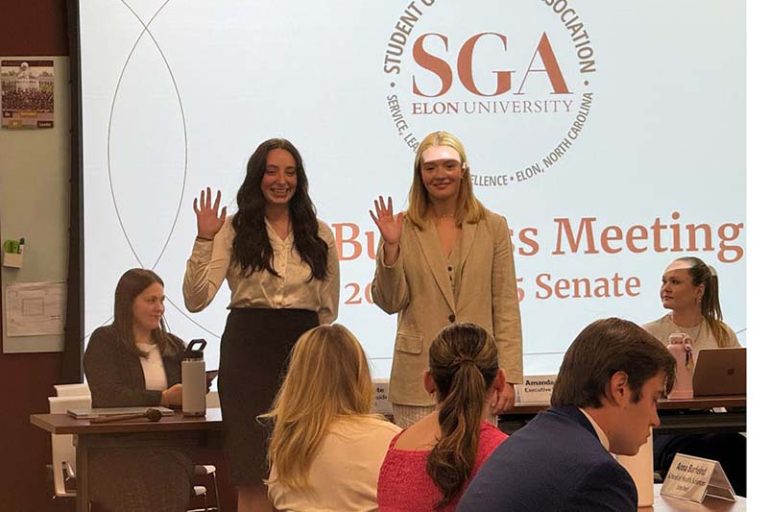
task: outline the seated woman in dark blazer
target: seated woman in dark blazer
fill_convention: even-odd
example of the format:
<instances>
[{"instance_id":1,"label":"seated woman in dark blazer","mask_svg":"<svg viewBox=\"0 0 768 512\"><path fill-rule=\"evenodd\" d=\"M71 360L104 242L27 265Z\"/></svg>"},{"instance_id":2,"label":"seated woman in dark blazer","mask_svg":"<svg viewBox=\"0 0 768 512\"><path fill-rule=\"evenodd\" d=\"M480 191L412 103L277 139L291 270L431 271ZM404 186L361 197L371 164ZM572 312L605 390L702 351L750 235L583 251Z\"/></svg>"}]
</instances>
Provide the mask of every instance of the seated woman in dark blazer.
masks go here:
<instances>
[{"instance_id":1,"label":"seated woman in dark blazer","mask_svg":"<svg viewBox=\"0 0 768 512\"><path fill-rule=\"evenodd\" d=\"M84 356L85 373L92 395L92 405L96 407L152 406L180 407L182 393L181 372L184 344L181 340L166 331L163 319L165 295L163 281L153 271L142 269L130 269L120 278L115 293L114 320L111 325L98 328L93 333ZM114 449L98 452L89 461L92 469L90 497L95 510L135 512L146 511L182 512L188 508L191 491L192 463L187 454L175 449L151 448L123 448L116 444Z\"/></svg>"}]
</instances>

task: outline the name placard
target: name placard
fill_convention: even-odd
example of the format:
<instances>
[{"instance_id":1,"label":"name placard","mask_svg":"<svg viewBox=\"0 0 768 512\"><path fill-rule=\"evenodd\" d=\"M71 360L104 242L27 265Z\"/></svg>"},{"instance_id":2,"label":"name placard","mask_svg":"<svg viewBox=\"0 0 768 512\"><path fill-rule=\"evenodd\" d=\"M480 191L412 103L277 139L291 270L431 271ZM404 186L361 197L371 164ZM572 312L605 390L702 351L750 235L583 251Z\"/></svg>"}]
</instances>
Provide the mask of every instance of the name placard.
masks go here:
<instances>
[{"instance_id":1,"label":"name placard","mask_svg":"<svg viewBox=\"0 0 768 512\"><path fill-rule=\"evenodd\" d=\"M390 416L393 414L392 405L388 398L389 388L389 379L373 379L374 393L375 393L374 400L374 406L373 404L374 411L385 416Z\"/></svg>"},{"instance_id":2,"label":"name placard","mask_svg":"<svg viewBox=\"0 0 768 512\"><path fill-rule=\"evenodd\" d=\"M550 404L552 392L557 375L532 375L524 377L523 385L515 385L516 395L516 402L523 404L539 404L543 403Z\"/></svg>"},{"instance_id":3,"label":"name placard","mask_svg":"<svg viewBox=\"0 0 768 512\"><path fill-rule=\"evenodd\" d=\"M672 463L662 486L661 495L685 500L702 504L706 496L735 502L735 493L719 462L698 457L677 453Z\"/></svg>"}]
</instances>

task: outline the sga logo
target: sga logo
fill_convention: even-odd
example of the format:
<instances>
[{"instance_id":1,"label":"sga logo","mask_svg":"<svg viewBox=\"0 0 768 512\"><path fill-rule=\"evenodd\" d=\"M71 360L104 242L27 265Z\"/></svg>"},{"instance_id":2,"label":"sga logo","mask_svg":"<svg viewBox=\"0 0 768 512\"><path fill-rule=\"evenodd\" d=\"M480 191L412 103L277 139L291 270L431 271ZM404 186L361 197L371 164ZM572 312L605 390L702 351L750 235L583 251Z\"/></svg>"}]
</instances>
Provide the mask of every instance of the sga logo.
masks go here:
<instances>
[{"instance_id":1,"label":"sga logo","mask_svg":"<svg viewBox=\"0 0 768 512\"><path fill-rule=\"evenodd\" d=\"M482 38L491 38L497 40L505 52L508 50L508 38L503 34L492 32L482 32L469 37L460 47L455 66L459 81L466 91L477 96L488 97L500 96L510 91L513 85L512 76L515 70L505 69L491 71L496 76L495 91L484 92L480 90L475 80L474 64L478 40ZM417 84L416 76L412 76L412 94L423 97L439 97L445 95L453 86L454 74L451 64L439 56L428 52L425 46L425 40L437 38L443 43L446 52L450 51L449 39L447 35L436 33L426 33L416 39L413 46L413 60L416 65L433 73L440 79L441 87L436 93L430 94ZM552 88L552 94L571 94L569 90L547 33L543 32L525 68L518 87L513 94L521 95L530 73L546 73ZM543 63L543 68L536 67L537 57Z\"/></svg>"},{"instance_id":2,"label":"sga logo","mask_svg":"<svg viewBox=\"0 0 768 512\"><path fill-rule=\"evenodd\" d=\"M485 169L473 168L473 184L480 186L505 187L537 177L564 160L576 140L585 134L591 108L596 100L591 80L596 74L595 51L580 14L565 0L543 0L537 3L506 2L500 8L495 4L492 18L484 1L442 7L440 2L413 1L403 10L387 40L383 69L387 80L386 107L399 140L413 152L425 134L438 129L469 134L464 143L476 148L492 139L515 141L516 151L507 152L488 147L484 155L497 155L498 161L484 164Z\"/></svg>"}]
</instances>

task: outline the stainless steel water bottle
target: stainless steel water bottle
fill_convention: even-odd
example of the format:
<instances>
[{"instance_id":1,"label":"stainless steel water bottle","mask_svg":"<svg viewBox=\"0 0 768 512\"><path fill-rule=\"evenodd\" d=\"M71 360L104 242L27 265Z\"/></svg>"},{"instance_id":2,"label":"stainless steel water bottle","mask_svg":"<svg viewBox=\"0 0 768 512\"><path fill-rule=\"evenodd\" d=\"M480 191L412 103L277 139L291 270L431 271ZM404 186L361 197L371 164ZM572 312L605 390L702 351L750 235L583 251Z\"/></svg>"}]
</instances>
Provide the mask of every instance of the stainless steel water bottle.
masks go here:
<instances>
[{"instance_id":1,"label":"stainless steel water bottle","mask_svg":"<svg viewBox=\"0 0 768 512\"><path fill-rule=\"evenodd\" d=\"M206 381L205 364L203 356L203 351L207 343L204 339L196 339L191 341L185 351L182 363L182 411L184 416L205 416L206 412L206 394L207 388Z\"/></svg>"}]
</instances>

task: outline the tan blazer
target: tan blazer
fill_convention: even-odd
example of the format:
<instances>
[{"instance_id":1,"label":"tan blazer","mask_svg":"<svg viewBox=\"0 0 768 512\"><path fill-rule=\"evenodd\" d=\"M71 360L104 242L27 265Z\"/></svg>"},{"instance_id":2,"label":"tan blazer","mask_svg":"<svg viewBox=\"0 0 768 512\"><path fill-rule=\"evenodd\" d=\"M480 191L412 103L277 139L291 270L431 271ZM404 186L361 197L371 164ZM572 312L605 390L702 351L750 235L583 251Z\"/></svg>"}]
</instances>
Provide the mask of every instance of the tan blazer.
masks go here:
<instances>
[{"instance_id":1,"label":"tan blazer","mask_svg":"<svg viewBox=\"0 0 768 512\"><path fill-rule=\"evenodd\" d=\"M507 382L522 383L522 334L512 249L507 222L502 216L486 210L486 218L475 224L464 223L461 231L460 254L455 271L459 287L454 296L447 267L448 262L443 254L435 227L431 224L422 231L405 218L398 260L389 268L383 263L383 249L379 248L374 279L372 285L372 298L381 309L390 314L398 313L398 318L389 394L391 402L402 405L427 406L436 402L424 389L422 375L428 367L428 353L431 342L441 329L454 322L473 322L483 327L494 335L499 350L500 366L505 370Z\"/></svg>"}]
</instances>

